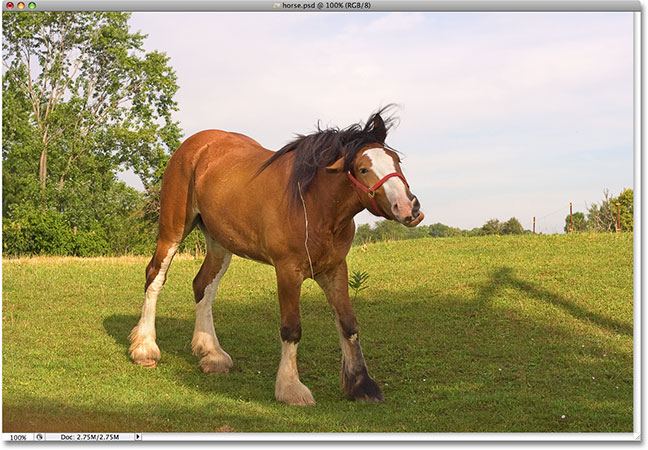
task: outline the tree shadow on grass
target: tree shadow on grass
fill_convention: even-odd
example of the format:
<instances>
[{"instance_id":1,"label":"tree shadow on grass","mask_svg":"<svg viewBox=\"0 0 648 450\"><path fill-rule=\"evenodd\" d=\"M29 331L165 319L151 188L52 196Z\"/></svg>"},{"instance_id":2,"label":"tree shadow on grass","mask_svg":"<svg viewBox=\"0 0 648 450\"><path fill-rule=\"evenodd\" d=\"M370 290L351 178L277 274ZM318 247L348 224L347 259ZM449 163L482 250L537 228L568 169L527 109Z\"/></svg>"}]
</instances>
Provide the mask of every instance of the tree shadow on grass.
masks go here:
<instances>
[{"instance_id":1,"label":"tree shadow on grass","mask_svg":"<svg viewBox=\"0 0 648 450\"><path fill-rule=\"evenodd\" d=\"M243 432L253 430L259 423L276 430L290 432L290 426L282 416L268 411L260 412L258 407L251 405L243 408L231 401L225 403L225 408L221 407L216 411L209 408L199 409L188 404L180 405L176 403L159 401L134 405L112 404L99 407L71 404L67 401L25 396L18 404L3 404L3 415L2 428L4 433L46 432L71 433L104 432L138 433L147 432L186 432L197 431L194 427L196 423L204 424L199 431L212 433L229 432ZM251 429L233 428L243 423ZM310 422L307 417L301 421Z\"/></svg>"},{"instance_id":2,"label":"tree shadow on grass","mask_svg":"<svg viewBox=\"0 0 648 450\"><path fill-rule=\"evenodd\" d=\"M442 431L514 431L518 432L575 431L619 432L632 430L632 325L586 309L540 285L520 279L510 267L499 267L491 272L486 282L476 286L474 292L464 296L451 289L448 295L431 295L420 289L382 291L379 298L355 305L363 333L366 345L368 332L373 345L364 347L369 366L378 378L409 393L420 403L426 391L431 394L428 398L440 402L430 410L451 417L459 411L474 418L468 429L465 424ZM526 303L536 302L551 305L565 312L567 317L539 316L501 301L504 289L517 291L516 296ZM406 330L399 338L390 334L390 326ZM586 324L587 328L574 326L576 321ZM390 321L383 320L386 313Z\"/></svg>"},{"instance_id":3,"label":"tree shadow on grass","mask_svg":"<svg viewBox=\"0 0 648 450\"><path fill-rule=\"evenodd\" d=\"M563 297L539 286L516 277L512 268L504 267L500 267L491 273L489 282L483 285L479 290L478 298L491 300L498 296L498 291L507 287L511 287L539 301L551 304L562 309L571 315L576 319L583 321L588 321L613 333L633 336L633 328L617 320L603 316L595 312L586 310Z\"/></svg>"}]
</instances>

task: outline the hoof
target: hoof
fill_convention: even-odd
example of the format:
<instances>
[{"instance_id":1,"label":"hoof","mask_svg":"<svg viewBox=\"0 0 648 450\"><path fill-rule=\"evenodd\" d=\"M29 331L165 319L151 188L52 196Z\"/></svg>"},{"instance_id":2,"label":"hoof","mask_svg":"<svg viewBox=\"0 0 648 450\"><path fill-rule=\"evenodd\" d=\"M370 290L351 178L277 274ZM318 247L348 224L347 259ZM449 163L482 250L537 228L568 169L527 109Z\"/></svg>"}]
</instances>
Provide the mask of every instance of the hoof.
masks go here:
<instances>
[{"instance_id":1,"label":"hoof","mask_svg":"<svg viewBox=\"0 0 648 450\"><path fill-rule=\"evenodd\" d=\"M344 389L348 397L353 400L371 403L377 403L384 402L385 399L380 388L375 381L371 379L368 375L363 375L354 380L344 379Z\"/></svg>"},{"instance_id":2,"label":"hoof","mask_svg":"<svg viewBox=\"0 0 648 450\"><path fill-rule=\"evenodd\" d=\"M160 359L160 353L159 349L155 343L151 344L141 344L135 347L131 347L130 352L131 357L134 363L141 366L153 368L157 366L158 362Z\"/></svg>"},{"instance_id":3,"label":"hoof","mask_svg":"<svg viewBox=\"0 0 648 450\"><path fill-rule=\"evenodd\" d=\"M143 339L137 334L138 327L135 327L131 333L130 338L132 343L129 349L130 356L134 363L146 367L156 367L161 356L160 351L153 338L148 338Z\"/></svg>"},{"instance_id":4,"label":"hoof","mask_svg":"<svg viewBox=\"0 0 648 450\"><path fill-rule=\"evenodd\" d=\"M376 395L366 395L358 397L353 398L354 401L360 401L368 403L381 403L385 401L385 399L382 393L380 393Z\"/></svg>"},{"instance_id":5,"label":"hoof","mask_svg":"<svg viewBox=\"0 0 648 450\"><path fill-rule=\"evenodd\" d=\"M314 405L315 401L309 389L298 380L285 383L277 383L275 394L276 399L281 402L294 406L307 406Z\"/></svg>"},{"instance_id":6,"label":"hoof","mask_svg":"<svg viewBox=\"0 0 648 450\"><path fill-rule=\"evenodd\" d=\"M231 358L228 354L223 351L222 353L214 353L206 355L200 359L200 368L202 372L206 374L223 373L227 373L232 366L233 368L233 363Z\"/></svg>"},{"instance_id":7,"label":"hoof","mask_svg":"<svg viewBox=\"0 0 648 450\"><path fill-rule=\"evenodd\" d=\"M144 367L153 368L157 367L158 361L151 359L146 359L142 360L133 360L133 363Z\"/></svg>"}]
</instances>

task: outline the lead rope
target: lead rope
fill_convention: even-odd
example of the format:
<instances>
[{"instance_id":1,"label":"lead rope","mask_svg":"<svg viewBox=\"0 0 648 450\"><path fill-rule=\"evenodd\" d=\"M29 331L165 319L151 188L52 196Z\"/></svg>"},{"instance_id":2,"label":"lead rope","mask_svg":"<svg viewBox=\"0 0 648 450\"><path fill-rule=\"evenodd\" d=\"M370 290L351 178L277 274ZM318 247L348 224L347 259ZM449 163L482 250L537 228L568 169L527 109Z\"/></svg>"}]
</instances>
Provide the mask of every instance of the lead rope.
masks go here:
<instances>
[{"instance_id":1,"label":"lead rope","mask_svg":"<svg viewBox=\"0 0 648 450\"><path fill-rule=\"evenodd\" d=\"M314 281L314 274L312 262L308 246L308 220L306 208L305 201L303 197L300 183L298 181L298 189L301 201L303 206L305 219L305 240L304 244L309 262L312 278Z\"/></svg>"}]
</instances>

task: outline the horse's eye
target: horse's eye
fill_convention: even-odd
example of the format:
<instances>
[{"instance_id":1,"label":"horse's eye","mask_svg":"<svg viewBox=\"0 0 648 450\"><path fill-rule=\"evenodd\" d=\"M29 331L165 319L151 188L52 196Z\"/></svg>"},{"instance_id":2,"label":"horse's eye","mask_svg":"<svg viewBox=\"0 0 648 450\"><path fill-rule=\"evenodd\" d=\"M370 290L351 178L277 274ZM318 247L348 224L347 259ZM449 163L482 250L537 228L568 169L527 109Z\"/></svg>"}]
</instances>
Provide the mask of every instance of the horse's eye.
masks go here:
<instances>
[{"instance_id":1,"label":"horse's eye","mask_svg":"<svg viewBox=\"0 0 648 450\"><path fill-rule=\"evenodd\" d=\"M362 168L361 170L360 168L360 173L363 174L369 173L368 172L368 170L364 168Z\"/></svg>"}]
</instances>

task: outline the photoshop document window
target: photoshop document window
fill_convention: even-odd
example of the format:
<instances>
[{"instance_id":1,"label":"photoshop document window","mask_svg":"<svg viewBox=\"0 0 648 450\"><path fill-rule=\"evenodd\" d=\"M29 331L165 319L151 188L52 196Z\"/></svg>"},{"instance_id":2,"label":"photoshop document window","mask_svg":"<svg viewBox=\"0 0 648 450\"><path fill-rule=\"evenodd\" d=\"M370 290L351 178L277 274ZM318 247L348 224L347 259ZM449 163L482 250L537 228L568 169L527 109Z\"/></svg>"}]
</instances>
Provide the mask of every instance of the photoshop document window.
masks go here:
<instances>
[{"instance_id":1,"label":"photoshop document window","mask_svg":"<svg viewBox=\"0 0 648 450\"><path fill-rule=\"evenodd\" d=\"M640 396L641 4L637 1L167 1L2 1L2 432L4 441L288 441L292 440L395 441L640 441Z\"/></svg>"}]
</instances>

